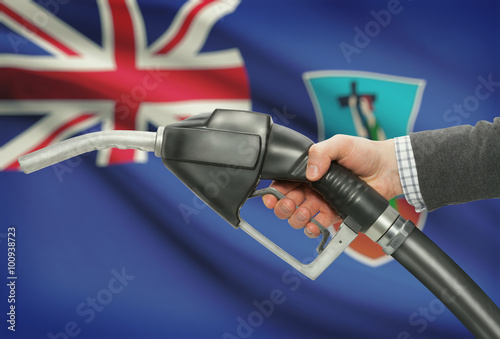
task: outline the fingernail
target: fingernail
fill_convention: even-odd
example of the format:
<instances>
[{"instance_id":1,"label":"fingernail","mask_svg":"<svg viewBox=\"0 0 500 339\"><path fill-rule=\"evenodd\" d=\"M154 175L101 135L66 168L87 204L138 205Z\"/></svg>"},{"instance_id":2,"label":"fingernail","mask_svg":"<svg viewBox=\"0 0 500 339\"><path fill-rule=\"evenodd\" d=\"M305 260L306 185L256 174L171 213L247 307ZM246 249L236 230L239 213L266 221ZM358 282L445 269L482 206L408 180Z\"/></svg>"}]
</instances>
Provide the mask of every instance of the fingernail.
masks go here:
<instances>
[{"instance_id":1,"label":"fingernail","mask_svg":"<svg viewBox=\"0 0 500 339\"><path fill-rule=\"evenodd\" d=\"M269 208L268 206L270 205L269 200L270 199L266 196L263 196L262 199L265 206Z\"/></svg>"},{"instance_id":2,"label":"fingernail","mask_svg":"<svg viewBox=\"0 0 500 339\"><path fill-rule=\"evenodd\" d=\"M280 208L281 212L282 212L286 214L291 212L289 208L284 204L281 204Z\"/></svg>"},{"instance_id":3,"label":"fingernail","mask_svg":"<svg viewBox=\"0 0 500 339\"><path fill-rule=\"evenodd\" d=\"M313 236L313 234L306 226L304 229L305 234L309 237Z\"/></svg>"},{"instance_id":4,"label":"fingernail","mask_svg":"<svg viewBox=\"0 0 500 339\"><path fill-rule=\"evenodd\" d=\"M318 168L316 165L311 165L307 167L306 176L310 178L316 178L318 174L319 169Z\"/></svg>"},{"instance_id":5,"label":"fingernail","mask_svg":"<svg viewBox=\"0 0 500 339\"><path fill-rule=\"evenodd\" d=\"M301 212L298 212L296 216L296 219L297 221L302 223L303 222L307 220L306 216Z\"/></svg>"}]
</instances>

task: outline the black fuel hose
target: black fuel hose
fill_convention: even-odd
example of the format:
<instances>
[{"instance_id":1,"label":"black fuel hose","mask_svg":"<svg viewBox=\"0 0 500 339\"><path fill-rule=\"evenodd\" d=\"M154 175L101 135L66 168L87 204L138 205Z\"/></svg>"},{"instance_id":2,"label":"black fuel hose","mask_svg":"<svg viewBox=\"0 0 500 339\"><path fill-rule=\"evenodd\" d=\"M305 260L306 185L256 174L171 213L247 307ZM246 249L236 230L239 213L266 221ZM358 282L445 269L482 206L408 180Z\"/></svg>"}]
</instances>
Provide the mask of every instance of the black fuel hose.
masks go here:
<instances>
[{"instance_id":1,"label":"black fuel hose","mask_svg":"<svg viewBox=\"0 0 500 339\"><path fill-rule=\"evenodd\" d=\"M391 256L402 265L433 293L466 327L475 337L487 339L500 338L500 310L475 282L447 255L432 241L416 227L398 249Z\"/></svg>"},{"instance_id":2,"label":"black fuel hose","mask_svg":"<svg viewBox=\"0 0 500 339\"><path fill-rule=\"evenodd\" d=\"M406 225L409 234L401 244L391 245L395 251L385 252L390 254L429 289L469 330L477 338L491 339L496 338L500 339L500 310L473 280L446 254L416 227ZM370 186L344 167L333 162L327 174L317 181L309 183L337 212L348 226L357 232L367 233L379 220L384 219L383 215L389 203ZM308 149L312 142L295 132L279 125L273 125L262 175L266 178L304 181ZM387 249L380 241L391 232L387 230L378 241L385 250ZM400 224L403 219L399 217L393 225ZM390 224L393 218L388 218Z\"/></svg>"}]
</instances>

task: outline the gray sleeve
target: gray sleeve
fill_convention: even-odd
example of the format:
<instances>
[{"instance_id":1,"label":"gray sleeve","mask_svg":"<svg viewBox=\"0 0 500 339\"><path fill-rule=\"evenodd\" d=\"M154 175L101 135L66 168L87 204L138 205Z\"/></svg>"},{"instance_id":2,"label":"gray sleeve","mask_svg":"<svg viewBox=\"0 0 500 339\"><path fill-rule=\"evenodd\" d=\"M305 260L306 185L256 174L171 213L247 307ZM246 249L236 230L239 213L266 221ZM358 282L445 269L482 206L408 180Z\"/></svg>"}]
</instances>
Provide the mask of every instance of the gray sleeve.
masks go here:
<instances>
[{"instance_id":1,"label":"gray sleeve","mask_svg":"<svg viewBox=\"0 0 500 339\"><path fill-rule=\"evenodd\" d=\"M435 130L411 133L410 137L415 159L420 188L426 207L431 211L448 204L458 204L481 199L500 198L500 117L496 117L493 123L481 121L474 126L467 125Z\"/></svg>"}]
</instances>

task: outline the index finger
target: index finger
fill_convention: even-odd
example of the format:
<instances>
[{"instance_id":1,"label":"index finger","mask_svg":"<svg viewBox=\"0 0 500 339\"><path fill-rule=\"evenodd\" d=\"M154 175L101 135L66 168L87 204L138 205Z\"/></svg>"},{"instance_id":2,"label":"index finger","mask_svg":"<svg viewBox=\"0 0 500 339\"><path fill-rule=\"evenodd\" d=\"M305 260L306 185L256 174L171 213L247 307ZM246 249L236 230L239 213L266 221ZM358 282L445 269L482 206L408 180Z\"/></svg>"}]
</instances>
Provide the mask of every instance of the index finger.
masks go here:
<instances>
[{"instance_id":1,"label":"index finger","mask_svg":"<svg viewBox=\"0 0 500 339\"><path fill-rule=\"evenodd\" d=\"M297 182L281 181L273 181L271 185L269 186L275 188L283 194L286 195L297 188L301 183ZM270 209L274 209L278 200L274 195L268 194L269 195L264 195L262 198L265 206Z\"/></svg>"}]
</instances>

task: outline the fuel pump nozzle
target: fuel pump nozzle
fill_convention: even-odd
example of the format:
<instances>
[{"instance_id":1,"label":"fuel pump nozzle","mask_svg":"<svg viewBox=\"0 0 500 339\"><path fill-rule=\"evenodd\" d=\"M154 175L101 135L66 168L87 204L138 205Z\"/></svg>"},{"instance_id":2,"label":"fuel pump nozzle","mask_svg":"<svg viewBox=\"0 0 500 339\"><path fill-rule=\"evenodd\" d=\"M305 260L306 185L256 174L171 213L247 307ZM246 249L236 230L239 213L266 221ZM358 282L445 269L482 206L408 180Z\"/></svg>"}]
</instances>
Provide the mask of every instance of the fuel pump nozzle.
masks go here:
<instances>
[{"instance_id":1,"label":"fuel pump nozzle","mask_svg":"<svg viewBox=\"0 0 500 339\"><path fill-rule=\"evenodd\" d=\"M324 239L318 248L319 256L311 264L303 264L272 242L241 218L239 211L248 198L265 194L272 194L279 198L283 198L277 190L254 191L261 179L275 179L307 182L305 175L309 148L313 143L310 139L292 130L273 123L269 115L245 111L217 110L211 114L201 114L178 123L158 128L158 132L120 131L96 132L70 139L24 156L19 159L22 169L28 173L86 152L108 148L131 148L153 152L162 159L164 165L182 181L202 200L234 227L243 230L296 269L312 279L316 279L349 245L360 231L366 233L376 242L398 219L398 214L383 197L354 175L334 162L327 175L318 182L310 183L311 187L321 193L344 220L340 228L327 243L330 234L322 225L318 225ZM214 187L213 179L218 173L230 169L230 182L225 185ZM384 247L389 254L394 250L394 241L386 241L388 245ZM412 225L408 224L408 231L412 231Z\"/></svg>"}]
</instances>

